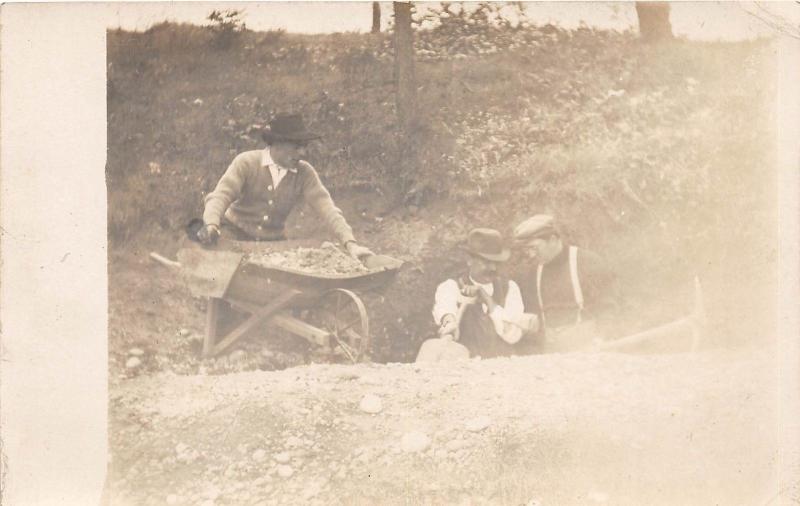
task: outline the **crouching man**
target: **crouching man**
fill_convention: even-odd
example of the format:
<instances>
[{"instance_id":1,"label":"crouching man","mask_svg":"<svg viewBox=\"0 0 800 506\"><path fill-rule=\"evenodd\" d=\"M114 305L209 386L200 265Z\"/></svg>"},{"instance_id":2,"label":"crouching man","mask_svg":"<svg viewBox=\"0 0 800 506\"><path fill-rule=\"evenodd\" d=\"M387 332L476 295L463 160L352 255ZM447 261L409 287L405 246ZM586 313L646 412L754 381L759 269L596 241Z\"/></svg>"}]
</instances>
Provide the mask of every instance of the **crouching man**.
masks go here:
<instances>
[{"instance_id":1,"label":"crouching man","mask_svg":"<svg viewBox=\"0 0 800 506\"><path fill-rule=\"evenodd\" d=\"M619 297L615 274L601 256L589 250L571 245L564 241L554 218L549 215L541 214L530 217L516 227L513 234L516 245L526 253L533 265L524 266L525 271L516 277L521 282L523 300L526 307L539 316L540 328L537 338L539 351L570 351L589 347L612 329L619 305Z\"/></svg>"},{"instance_id":2,"label":"crouching man","mask_svg":"<svg viewBox=\"0 0 800 506\"><path fill-rule=\"evenodd\" d=\"M500 234L497 230L478 228L471 231L463 248L467 254L466 271L461 277L444 281L436 288L433 312L434 321L439 325L438 338L424 341L417 358L417 362L448 360L479 356L483 358L512 355L524 352L526 340L524 334L537 331L537 320L535 315L525 314L519 286L514 282L498 274L498 266L509 259L510 251L504 244Z\"/></svg>"}]
</instances>

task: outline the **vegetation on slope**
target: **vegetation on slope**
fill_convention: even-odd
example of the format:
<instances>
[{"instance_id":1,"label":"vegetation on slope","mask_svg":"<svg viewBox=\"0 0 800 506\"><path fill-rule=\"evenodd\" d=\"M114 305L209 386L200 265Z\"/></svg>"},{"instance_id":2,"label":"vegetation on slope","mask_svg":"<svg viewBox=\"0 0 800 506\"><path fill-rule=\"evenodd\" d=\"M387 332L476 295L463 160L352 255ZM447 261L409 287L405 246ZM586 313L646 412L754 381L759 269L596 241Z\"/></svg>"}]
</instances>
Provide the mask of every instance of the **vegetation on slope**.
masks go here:
<instances>
[{"instance_id":1,"label":"vegetation on slope","mask_svg":"<svg viewBox=\"0 0 800 506\"><path fill-rule=\"evenodd\" d=\"M202 193L210 191L236 152L262 147L258 131L276 111L297 111L325 137L311 149L310 159L358 231L377 249L409 259L416 267L399 278L399 291L420 294L412 301L390 307L379 325L385 338L404 342L406 355L427 332L429 304L434 284L454 271L453 248L471 226L493 226L507 233L515 223L534 212L551 211L563 221L573 241L605 253L620 270L633 310L651 324L684 310L682 289L699 273L715 303L721 333L761 331L769 314L775 263L774 161L772 152L773 54L769 42L703 43L681 41L645 46L631 33L456 20L417 32L418 127L408 152L395 119L391 38L385 34L339 34L310 36L242 30L222 42L214 28L162 23L143 33L112 31L108 35L109 189L109 238L117 249L155 237L176 238L188 220L202 213ZM392 222L412 222L411 236L423 238L425 243L412 251ZM736 306L745 319L730 319ZM385 351L385 357L398 358L398 352ZM406 323L394 324L398 313Z\"/></svg>"}]
</instances>

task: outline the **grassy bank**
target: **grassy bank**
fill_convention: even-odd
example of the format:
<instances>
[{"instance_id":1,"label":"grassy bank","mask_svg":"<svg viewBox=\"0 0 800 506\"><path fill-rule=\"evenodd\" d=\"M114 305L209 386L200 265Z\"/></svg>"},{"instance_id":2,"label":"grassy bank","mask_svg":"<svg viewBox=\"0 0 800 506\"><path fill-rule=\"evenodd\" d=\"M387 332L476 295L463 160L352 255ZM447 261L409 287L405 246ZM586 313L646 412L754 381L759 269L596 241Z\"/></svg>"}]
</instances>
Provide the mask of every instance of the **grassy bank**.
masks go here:
<instances>
[{"instance_id":1,"label":"grassy bank","mask_svg":"<svg viewBox=\"0 0 800 506\"><path fill-rule=\"evenodd\" d=\"M212 29L163 23L143 33L108 32L108 139L109 237L116 252L155 240L170 242L181 235L184 223L202 212L202 193L210 191L236 152L261 147L258 130L277 111L296 110L324 136L308 156L366 244L411 261L388 297L394 300L377 326L385 357L403 359L430 330L428 312L435 284L458 268L453 259L454 245L471 226L492 226L507 232L522 218L542 210L557 214L575 242L603 252L620 271L636 321L632 329L665 320L688 309L684 296L691 277L699 272L707 288L720 336L768 334L776 260L775 181L772 141L773 55L769 42L640 44L634 34L540 27L494 31L456 38L443 29L418 33L417 73L420 119L411 157L400 141L395 117L391 40L388 35L348 34L302 36L277 32L244 32L222 45ZM301 218L299 234L314 226Z\"/></svg>"}]
</instances>

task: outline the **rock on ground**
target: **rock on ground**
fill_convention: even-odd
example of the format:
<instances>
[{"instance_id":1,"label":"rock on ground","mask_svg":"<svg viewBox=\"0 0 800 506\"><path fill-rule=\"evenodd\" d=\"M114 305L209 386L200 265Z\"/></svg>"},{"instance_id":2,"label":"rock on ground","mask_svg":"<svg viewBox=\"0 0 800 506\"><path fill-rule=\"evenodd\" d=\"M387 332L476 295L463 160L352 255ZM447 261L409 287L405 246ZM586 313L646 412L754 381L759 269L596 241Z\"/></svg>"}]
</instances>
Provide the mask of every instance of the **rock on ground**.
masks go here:
<instances>
[{"instance_id":1,"label":"rock on ground","mask_svg":"<svg viewBox=\"0 0 800 506\"><path fill-rule=\"evenodd\" d=\"M421 452L426 450L430 446L431 440L426 434L418 431L414 431L404 434L401 440L401 448L406 452Z\"/></svg>"},{"instance_id":2,"label":"rock on ground","mask_svg":"<svg viewBox=\"0 0 800 506\"><path fill-rule=\"evenodd\" d=\"M363 411L367 413L374 414L380 413L382 409L382 403L381 399L377 396L372 394L366 394L361 400L359 404L359 408Z\"/></svg>"}]
</instances>

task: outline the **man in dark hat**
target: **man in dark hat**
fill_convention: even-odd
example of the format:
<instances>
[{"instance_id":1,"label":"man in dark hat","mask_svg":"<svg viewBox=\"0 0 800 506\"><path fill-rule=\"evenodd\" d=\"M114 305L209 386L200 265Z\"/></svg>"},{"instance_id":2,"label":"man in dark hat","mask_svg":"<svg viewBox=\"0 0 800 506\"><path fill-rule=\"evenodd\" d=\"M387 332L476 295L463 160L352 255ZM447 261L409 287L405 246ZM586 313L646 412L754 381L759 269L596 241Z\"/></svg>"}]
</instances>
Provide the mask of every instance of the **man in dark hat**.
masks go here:
<instances>
[{"instance_id":1,"label":"man in dark hat","mask_svg":"<svg viewBox=\"0 0 800 506\"><path fill-rule=\"evenodd\" d=\"M436 288L435 301L432 313L435 321L439 326L438 334L441 339L456 341L465 347L471 356L486 358L516 354L521 351L525 332L535 330L536 324L535 317L525 314L520 291L516 283L498 274L498 266L509 259L510 253L498 231L492 229L478 228L471 231L463 248L467 254L467 271L459 278L446 280ZM427 357L426 342L421 349L418 361L425 361Z\"/></svg>"},{"instance_id":2,"label":"man in dark hat","mask_svg":"<svg viewBox=\"0 0 800 506\"><path fill-rule=\"evenodd\" d=\"M522 296L526 309L537 314L540 322L539 338L543 351L565 351L586 347L602 335L603 327L608 327L618 305L618 294L614 275L602 257L592 251L565 243L553 217L544 213L531 217L519 224L512 234L516 245L525 251L534 265L525 266L525 271L516 277L520 282ZM603 324L599 329L595 324L599 319Z\"/></svg>"},{"instance_id":3,"label":"man in dark hat","mask_svg":"<svg viewBox=\"0 0 800 506\"><path fill-rule=\"evenodd\" d=\"M329 229L353 257L359 258L371 255L372 251L356 242L351 228L333 201L314 168L305 159L307 144L321 136L306 129L300 115L279 115L274 118L262 135L267 145L264 149L244 152L235 158L219 181L215 189L205 197L205 208L203 216L203 225L197 233L198 240L205 244L212 244L222 235L235 240L249 240L264 241L285 239L284 224L289 214L300 199L304 199L316 212Z\"/></svg>"}]
</instances>

